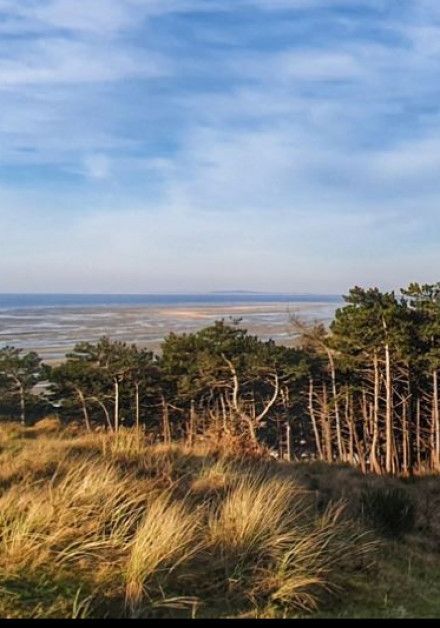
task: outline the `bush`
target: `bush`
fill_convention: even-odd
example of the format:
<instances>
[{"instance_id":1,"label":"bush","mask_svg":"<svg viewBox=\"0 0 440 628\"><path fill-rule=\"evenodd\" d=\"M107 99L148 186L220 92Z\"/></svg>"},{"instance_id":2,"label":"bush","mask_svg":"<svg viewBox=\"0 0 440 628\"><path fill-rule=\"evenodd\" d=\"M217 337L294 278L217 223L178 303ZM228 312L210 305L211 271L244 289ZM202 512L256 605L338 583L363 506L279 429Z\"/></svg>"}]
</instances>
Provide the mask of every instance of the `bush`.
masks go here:
<instances>
[{"instance_id":1,"label":"bush","mask_svg":"<svg viewBox=\"0 0 440 628\"><path fill-rule=\"evenodd\" d=\"M398 539L412 530L415 524L415 505L406 491L401 488L371 488L364 490L361 494L361 506L363 517L376 528L385 536Z\"/></svg>"}]
</instances>

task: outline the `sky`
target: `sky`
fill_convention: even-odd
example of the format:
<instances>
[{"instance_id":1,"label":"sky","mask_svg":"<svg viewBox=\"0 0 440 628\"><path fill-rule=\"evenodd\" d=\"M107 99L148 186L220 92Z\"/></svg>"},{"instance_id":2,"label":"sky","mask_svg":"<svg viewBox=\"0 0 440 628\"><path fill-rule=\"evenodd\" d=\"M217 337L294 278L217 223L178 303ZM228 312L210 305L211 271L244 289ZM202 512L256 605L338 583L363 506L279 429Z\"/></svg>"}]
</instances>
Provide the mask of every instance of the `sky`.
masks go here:
<instances>
[{"instance_id":1,"label":"sky","mask_svg":"<svg viewBox=\"0 0 440 628\"><path fill-rule=\"evenodd\" d=\"M412 281L432 282L440 280L440 1L429 0L0 0L0 292L202 292L224 290L341 293L356 285L398 288Z\"/></svg>"}]
</instances>

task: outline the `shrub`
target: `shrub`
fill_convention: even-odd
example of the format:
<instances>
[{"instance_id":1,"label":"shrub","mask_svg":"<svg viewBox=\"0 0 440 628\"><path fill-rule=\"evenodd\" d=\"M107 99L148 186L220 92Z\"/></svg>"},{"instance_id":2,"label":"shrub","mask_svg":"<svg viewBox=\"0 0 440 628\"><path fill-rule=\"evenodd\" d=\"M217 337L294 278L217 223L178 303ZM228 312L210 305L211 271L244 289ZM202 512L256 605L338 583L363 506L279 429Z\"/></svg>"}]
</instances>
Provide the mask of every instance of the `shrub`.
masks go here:
<instances>
[{"instance_id":1,"label":"shrub","mask_svg":"<svg viewBox=\"0 0 440 628\"><path fill-rule=\"evenodd\" d=\"M364 490L361 494L361 506L363 517L376 528L385 536L398 539L413 529L415 522L415 505L406 491L402 488L371 488Z\"/></svg>"},{"instance_id":2,"label":"shrub","mask_svg":"<svg viewBox=\"0 0 440 628\"><path fill-rule=\"evenodd\" d=\"M50 433L55 433L61 431L62 425L60 419L56 416L48 416L42 419L41 419L34 424L33 428L30 428L29 432L30 431L38 432L39 434Z\"/></svg>"}]
</instances>

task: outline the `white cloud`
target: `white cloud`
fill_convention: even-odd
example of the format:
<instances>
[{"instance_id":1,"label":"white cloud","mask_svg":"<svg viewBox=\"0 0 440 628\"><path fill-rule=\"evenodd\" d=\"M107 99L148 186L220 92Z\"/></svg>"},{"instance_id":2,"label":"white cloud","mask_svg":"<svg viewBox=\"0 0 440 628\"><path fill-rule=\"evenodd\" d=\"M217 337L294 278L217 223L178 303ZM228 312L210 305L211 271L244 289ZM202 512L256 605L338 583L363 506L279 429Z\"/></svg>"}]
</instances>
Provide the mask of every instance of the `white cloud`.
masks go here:
<instances>
[{"instance_id":1,"label":"white cloud","mask_svg":"<svg viewBox=\"0 0 440 628\"><path fill-rule=\"evenodd\" d=\"M12 60L4 52L0 62L0 88L15 86L62 83L90 83L126 80L134 77L147 78L161 76L169 72L169 64L158 55L147 51L140 52L127 48L121 49L96 45L92 43L62 39L46 39L16 50Z\"/></svg>"},{"instance_id":2,"label":"white cloud","mask_svg":"<svg viewBox=\"0 0 440 628\"><path fill-rule=\"evenodd\" d=\"M0 0L0 11L4 12L7 16L0 27L0 31L17 33L21 31L40 32L55 31L61 29L76 33L101 37L115 36L133 29L140 29L144 20L172 13L183 13L195 10L205 12L209 12L213 10L222 10L224 4L222 0L157 0L30 0L21 3L14 0Z\"/></svg>"},{"instance_id":3,"label":"white cloud","mask_svg":"<svg viewBox=\"0 0 440 628\"><path fill-rule=\"evenodd\" d=\"M84 161L85 169L87 176L93 179L106 179L110 174L110 161L108 157L102 154L96 154L85 157Z\"/></svg>"},{"instance_id":4,"label":"white cloud","mask_svg":"<svg viewBox=\"0 0 440 628\"><path fill-rule=\"evenodd\" d=\"M255 6L261 9L269 11L284 10L304 10L320 8L327 9L349 7L353 7L353 0L241 0L246 4ZM378 8L383 7L387 0L357 0L356 8L361 9L366 7L373 8Z\"/></svg>"},{"instance_id":5,"label":"white cloud","mask_svg":"<svg viewBox=\"0 0 440 628\"><path fill-rule=\"evenodd\" d=\"M413 10L381 20L351 16L342 23L323 10L318 18L332 27L313 38L306 37L314 20L300 30L308 8L352 6L352 0L95 0L39 0L20 2L0 0L0 10L10 12L0 30L21 36L0 42L0 100L1 164L20 174L19 184L10 179L15 193L0 195L1 289L60 289L87 290L153 290L192 289L231 288L230 277L249 289L292 289L339 290L344 283L397 279L416 267L423 272L440 257L434 246L439 218L440 121L437 110L438 32L423 12ZM227 31L221 20L186 20L187 29L168 15L188 11L232 11L238 7L251 9L251 28L245 18L233 28ZM303 9L291 19L276 22L283 37L269 36L266 26L279 9ZM382 9L387 2L364 1L357 4ZM32 177L35 165L44 167L42 178ZM375 26L381 26L382 39L372 36ZM405 247L416 251L409 265ZM200 37L200 29L209 30L209 37Z\"/></svg>"},{"instance_id":6,"label":"white cloud","mask_svg":"<svg viewBox=\"0 0 440 628\"><path fill-rule=\"evenodd\" d=\"M37 20L44 24L53 28L63 28L75 31L82 31L96 33L101 35L125 29L133 25L133 21L136 17L130 10L130 3L119 0L94 0L90 2L78 0L53 0L49 2L38 3L28 11L28 19Z\"/></svg>"},{"instance_id":7,"label":"white cloud","mask_svg":"<svg viewBox=\"0 0 440 628\"><path fill-rule=\"evenodd\" d=\"M278 56L275 72L284 76L284 78L293 78L307 81L320 80L342 80L358 78L362 71L362 67L356 59L350 54L338 52L319 52L312 50L301 50L299 51L283 53Z\"/></svg>"},{"instance_id":8,"label":"white cloud","mask_svg":"<svg viewBox=\"0 0 440 628\"><path fill-rule=\"evenodd\" d=\"M387 179L404 185L415 181L419 186L428 181L439 182L440 162L440 139L438 135L415 139L411 141L398 144L391 149L378 152L371 161L371 174L377 179Z\"/></svg>"}]
</instances>

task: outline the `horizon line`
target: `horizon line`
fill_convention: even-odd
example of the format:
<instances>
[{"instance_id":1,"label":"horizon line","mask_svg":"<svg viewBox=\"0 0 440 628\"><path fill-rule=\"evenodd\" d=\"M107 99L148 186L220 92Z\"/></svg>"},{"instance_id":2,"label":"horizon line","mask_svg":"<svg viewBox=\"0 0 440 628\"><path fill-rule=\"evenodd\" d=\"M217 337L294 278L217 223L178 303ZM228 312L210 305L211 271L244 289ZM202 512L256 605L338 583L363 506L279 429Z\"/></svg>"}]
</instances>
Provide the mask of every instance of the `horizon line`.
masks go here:
<instances>
[{"instance_id":1,"label":"horizon line","mask_svg":"<svg viewBox=\"0 0 440 628\"><path fill-rule=\"evenodd\" d=\"M77 291L73 292L4 292L0 291L0 296L158 296L179 295L183 296L196 295L254 295L274 295L297 296L342 296L342 293L310 292L278 291L261 291L239 290L223 290L219 291L190 291L144 292L81 292Z\"/></svg>"}]
</instances>

